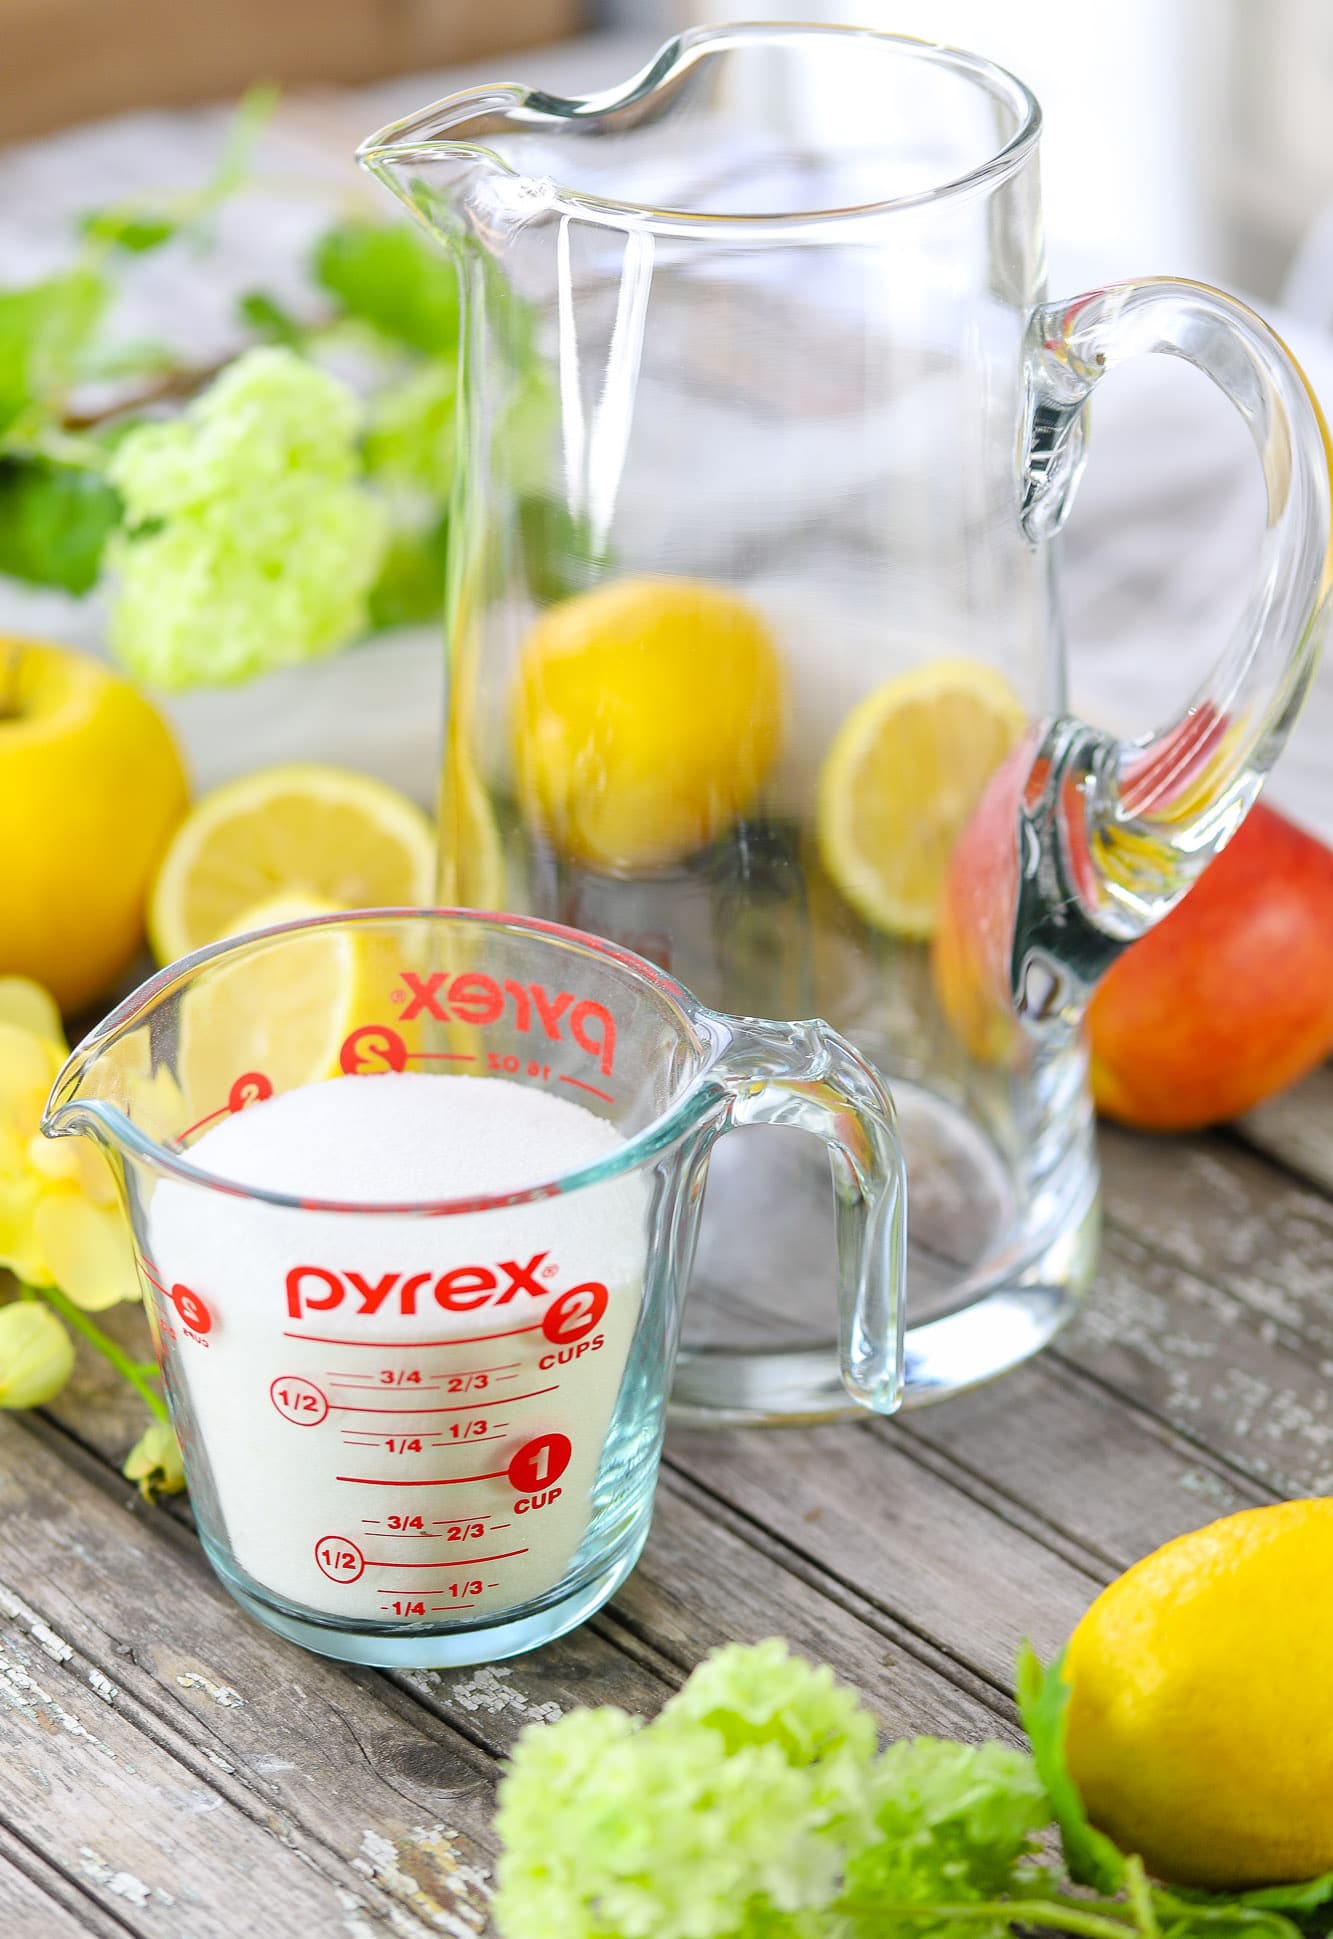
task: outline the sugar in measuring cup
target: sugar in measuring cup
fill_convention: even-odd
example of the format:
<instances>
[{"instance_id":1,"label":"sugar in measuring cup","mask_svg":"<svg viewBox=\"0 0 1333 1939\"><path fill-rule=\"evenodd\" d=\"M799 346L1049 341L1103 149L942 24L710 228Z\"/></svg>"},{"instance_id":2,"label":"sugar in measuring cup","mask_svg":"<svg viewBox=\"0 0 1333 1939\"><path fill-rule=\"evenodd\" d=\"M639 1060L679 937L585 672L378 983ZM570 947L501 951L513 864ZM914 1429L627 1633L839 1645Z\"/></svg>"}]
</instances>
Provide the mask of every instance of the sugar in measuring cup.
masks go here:
<instances>
[{"instance_id":1,"label":"sugar in measuring cup","mask_svg":"<svg viewBox=\"0 0 1333 1939\"><path fill-rule=\"evenodd\" d=\"M111 1158L123 1195L202 1541L224 1585L263 1624L323 1654L374 1665L460 1665L509 1656L558 1636L595 1610L630 1572L647 1534L680 1318L713 1143L734 1125L780 1124L812 1131L827 1143L835 1187L842 1384L859 1403L891 1412L901 1391L906 1182L890 1101L870 1067L825 1024L745 1021L707 1010L664 973L627 951L553 924L453 911L386 911L290 923L198 952L148 981L74 1051L53 1090L43 1130L96 1137ZM813 1369L777 1370L806 1391Z\"/></svg>"}]
</instances>

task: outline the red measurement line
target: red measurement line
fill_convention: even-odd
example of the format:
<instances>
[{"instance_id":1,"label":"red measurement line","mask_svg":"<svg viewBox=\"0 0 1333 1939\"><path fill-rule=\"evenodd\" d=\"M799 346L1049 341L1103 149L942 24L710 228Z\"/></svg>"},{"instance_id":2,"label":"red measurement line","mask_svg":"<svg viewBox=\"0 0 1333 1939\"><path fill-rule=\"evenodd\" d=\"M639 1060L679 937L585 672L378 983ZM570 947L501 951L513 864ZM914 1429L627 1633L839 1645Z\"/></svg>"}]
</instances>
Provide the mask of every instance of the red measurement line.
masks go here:
<instances>
[{"instance_id":1,"label":"red measurement line","mask_svg":"<svg viewBox=\"0 0 1333 1939\"><path fill-rule=\"evenodd\" d=\"M507 1469L469 1476L433 1479L403 1479L338 1475L334 1477L336 1481L360 1485L372 1485L390 1487L407 1487L461 1485L471 1482L495 1478L505 1478Z\"/></svg>"},{"instance_id":2,"label":"red measurement line","mask_svg":"<svg viewBox=\"0 0 1333 1939\"><path fill-rule=\"evenodd\" d=\"M470 1568L484 1561L509 1558L530 1552L526 1548L457 1560L439 1560L414 1564L401 1562L391 1558L366 1558L367 1566L382 1566L400 1569L404 1568L425 1569L444 1567Z\"/></svg>"},{"instance_id":3,"label":"red measurement line","mask_svg":"<svg viewBox=\"0 0 1333 1939\"><path fill-rule=\"evenodd\" d=\"M583 1081L568 1075L560 1074L559 1081L580 1089L598 1097L604 1101L615 1102L613 1095Z\"/></svg>"},{"instance_id":4,"label":"red measurement line","mask_svg":"<svg viewBox=\"0 0 1333 1939\"><path fill-rule=\"evenodd\" d=\"M408 1061L419 1060L442 1061L477 1061L475 1054L463 1053L446 1053L440 1052L434 1053L422 1051L408 1051Z\"/></svg>"},{"instance_id":5,"label":"red measurement line","mask_svg":"<svg viewBox=\"0 0 1333 1939\"><path fill-rule=\"evenodd\" d=\"M167 1296L167 1290L156 1276L154 1270L143 1256L136 1254L137 1260L149 1282L160 1292Z\"/></svg>"},{"instance_id":6,"label":"red measurement line","mask_svg":"<svg viewBox=\"0 0 1333 1939\"><path fill-rule=\"evenodd\" d=\"M185 1129L179 1136L177 1143L181 1143L195 1132L219 1118L230 1113L230 1105L224 1105Z\"/></svg>"},{"instance_id":7,"label":"red measurement line","mask_svg":"<svg viewBox=\"0 0 1333 1939\"><path fill-rule=\"evenodd\" d=\"M325 1377L333 1385L352 1391L374 1391L381 1394L391 1391L424 1391L429 1388L438 1387L443 1376L430 1376L422 1380L408 1382L390 1381L368 1382L360 1378L347 1375L336 1370L325 1370Z\"/></svg>"},{"instance_id":8,"label":"red measurement line","mask_svg":"<svg viewBox=\"0 0 1333 1939\"><path fill-rule=\"evenodd\" d=\"M538 1321L524 1327L484 1335L411 1342L414 1350L452 1347L514 1337L540 1329L542 1322ZM393 1351L396 1343L308 1335L285 1330L283 1337L309 1343L330 1344L346 1347L372 1348L378 1352Z\"/></svg>"},{"instance_id":9,"label":"red measurement line","mask_svg":"<svg viewBox=\"0 0 1333 1939\"><path fill-rule=\"evenodd\" d=\"M492 1402L484 1399L475 1403L440 1407L428 1407L401 1409L366 1407L347 1404L336 1404L331 1411L346 1411L410 1415L443 1414L459 1411L476 1411L490 1406ZM507 1405L520 1401L557 1391L558 1383L545 1388L518 1395L504 1396Z\"/></svg>"}]
</instances>

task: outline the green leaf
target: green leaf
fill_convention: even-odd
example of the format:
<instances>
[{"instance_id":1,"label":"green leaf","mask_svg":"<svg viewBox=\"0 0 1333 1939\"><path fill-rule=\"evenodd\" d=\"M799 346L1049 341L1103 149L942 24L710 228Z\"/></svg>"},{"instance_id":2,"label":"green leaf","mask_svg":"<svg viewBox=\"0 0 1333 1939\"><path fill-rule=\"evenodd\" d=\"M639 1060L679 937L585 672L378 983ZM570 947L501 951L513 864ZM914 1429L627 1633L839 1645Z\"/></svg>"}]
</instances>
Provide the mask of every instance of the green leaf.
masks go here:
<instances>
[{"instance_id":1,"label":"green leaf","mask_svg":"<svg viewBox=\"0 0 1333 1939\"><path fill-rule=\"evenodd\" d=\"M1020 1649L1017 1667L1016 1694L1021 1720L1028 1735L1038 1773L1052 1803L1061 1834L1066 1863L1073 1879L1109 1895L1120 1891L1125 1884L1126 1859L1111 1839L1091 1825L1066 1761L1065 1745L1070 1688L1064 1677L1064 1651L1045 1668L1027 1643Z\"/></svg>"},{"instance_id":2,"label":"green leaf","mask_svg":"<svg viewBox=\"0 0 1333 1939\"><path fill-rule=\"evenodd\" d=\"M369 617L375 631L427 622L439 616L443 606L447 549L448 518L425 531L397 530L391 534L378 579L369 596Z\"/></svg>"},{"instance_id":3,"label":"green leaf","mask_svg":"<svg viewBox=\"0 0 1333 1939\"><path fill-rule=\"evenodd\" d=\"M253 87L243 96L232 119L218 166L204 194L206 204L215 206L244 184L250 174L258 141L277 107L281 91L271 84L260 84Z\"/></svg>"},{"instance_id":4,"label":"green leaf","mask_svg":"<svg viewBox=\"0 0 1333 1939\"><path fill-rule=\"evenodd\" d=\"M1333 1872L1327 1872L1310 1880L1261 1888L1240 1894L1235 1903L1258 1909L1298 1913L1308 1913L1333 1903Z\"/></svg>"},{"instance_id":5,"label":"green leaf","mask_svg":"<svg viewBox=\"0 0 1333 1939\"><path fill-rule=\"evenodd\" d=\"M134 254L149 253L170 241L179 233L180 223L174 216L126 207L91 211L82 218L79 227L85 237Z\"/></svg>"},{"instance_id":6,"label":"green leaf","mask_svg":"<svg viewBox=\"0 0 1333 1939\"><path fill-rule=\"evenodd\" d=\"M82 266L24 288L0 290L0 433L8 431L31 406L50 408L73 381L86 346L106 306L110 291L105 279L94 270Z\"/></svg>"},{"instance_id":7,"label":"green leaf","mask_svg":"<svg viewBox=\"0 0 1333 1939\"><path fill-rule=\"evenodd\" d=\"M307 333L306 326L271 295L261 289L243 293L238 301L237 308L242 321L258 335L268 341L280 343L296 349L304 343Z\"/></svg>"},{"instance_id":8,"label":"green leaf","mask_svg":"<svg viewBox=\"0 0 1333 1939\"><path fill-rule=\"evenodd\" d=\"M43 460L14 459L0 461L0 573L34 584L55 587L75 596L85 595L97 583L106 540L120 522L122 506L118 493L95 472Z\"/></svg>"},{"instance_id":9,"label":"green leaf","mask_svg":"<svg viewBox=\"0 0 1333 1939\"><path fill-rule=\"evenodd\" d=\"M416 231L402 226L356 222L337 226L325 232L316 245L312 266L313 278L352 316L390 339L431 355L453 355L458 344L459 296L456 271L447 256Z\"/></svg>"}]
</instances>

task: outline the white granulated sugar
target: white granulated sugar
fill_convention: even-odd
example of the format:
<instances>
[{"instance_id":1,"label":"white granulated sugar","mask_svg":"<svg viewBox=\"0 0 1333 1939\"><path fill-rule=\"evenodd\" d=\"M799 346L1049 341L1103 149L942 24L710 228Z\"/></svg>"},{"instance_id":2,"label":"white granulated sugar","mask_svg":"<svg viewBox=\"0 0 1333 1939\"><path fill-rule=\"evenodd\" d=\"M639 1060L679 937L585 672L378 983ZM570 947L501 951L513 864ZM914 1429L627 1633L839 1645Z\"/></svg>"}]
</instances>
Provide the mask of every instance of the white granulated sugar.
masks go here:
<instances>
[{"instance_id":1,"label":"white granulated sugar","mask_svg":"<svg viewBox=\"0 0 1333 1939\"><path fill-rule=\"evenodd\" d=\"M643 1177L633 1174L510 1208L442 1217L297 1211L171 1180L159 1183L148 1214L149 1252L163 1323L173 1330L191 1483L204 1527L227 1542L240 1570L261 1588L302 1608L355 1621L468 1621L509 1610L560 1585L588 1526L590 1495L642 1300L649 1198ZM506 1081L407 1074L336 1078L254 1104L205 1133L190 1150L191 1163L220 1178L295 1195L393 1205L525 1190L608 1158L624 1144L614 1127L565 1097Z\"/></svg>"}]
</instances>

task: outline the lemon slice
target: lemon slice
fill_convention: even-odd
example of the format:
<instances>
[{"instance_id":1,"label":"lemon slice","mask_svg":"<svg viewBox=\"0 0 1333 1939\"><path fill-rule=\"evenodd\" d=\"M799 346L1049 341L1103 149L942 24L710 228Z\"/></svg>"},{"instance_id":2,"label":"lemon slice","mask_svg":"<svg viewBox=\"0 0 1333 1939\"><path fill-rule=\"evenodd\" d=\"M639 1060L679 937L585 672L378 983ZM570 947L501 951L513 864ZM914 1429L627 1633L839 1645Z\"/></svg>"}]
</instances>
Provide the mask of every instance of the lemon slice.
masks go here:
<instances>
[{"instance_id":1,"label":"lemon slice","mask_svg":"<svg viewBox=\"0 0 1333 1939\"><path fill-rule=\"evenodd\" d=\"M1027 716L1016 696L998 673L982 663L956 658L928 665L887 681L869 695L844 719L821 769L817 807L817 835L823 867L848 902L873 928L905 938L924 939L932 935L950 856L989 779L1024 730Z\"/></svg>"},{"instance_id":2,"label":"lemon slice","mask_svg":"<svg viewBox=\"0 0 1333 1939\"><path fill-rule=\"evenodd\" d=\"M182 1000L177 1077L196 1123L258 1097L329 1077L337 1072L342 1041L357 1019L361 984L356 938L346 930L331 927L295 937L281 937L234 962L205 970ZM296 895L275 896L247 911L231 926L235 934L336 911L326 900Z\"/></svg>"},{"instance_id":3,"label":"lemon slice","mask_svg":"<svg viewBox=\"0 0 1333 1939\"><path fill-rule=\"evenodd\" d=\"M434 895L435 845L430 823L413 803L387 784L350 770L313 764L292 764L259 771L219 787L198 803L176 833L157 876L149 905L148 930L155 954L164 964L235 931L242 917L280 893L339 908L429 905Z\"/></svg>"}]
</instances>

